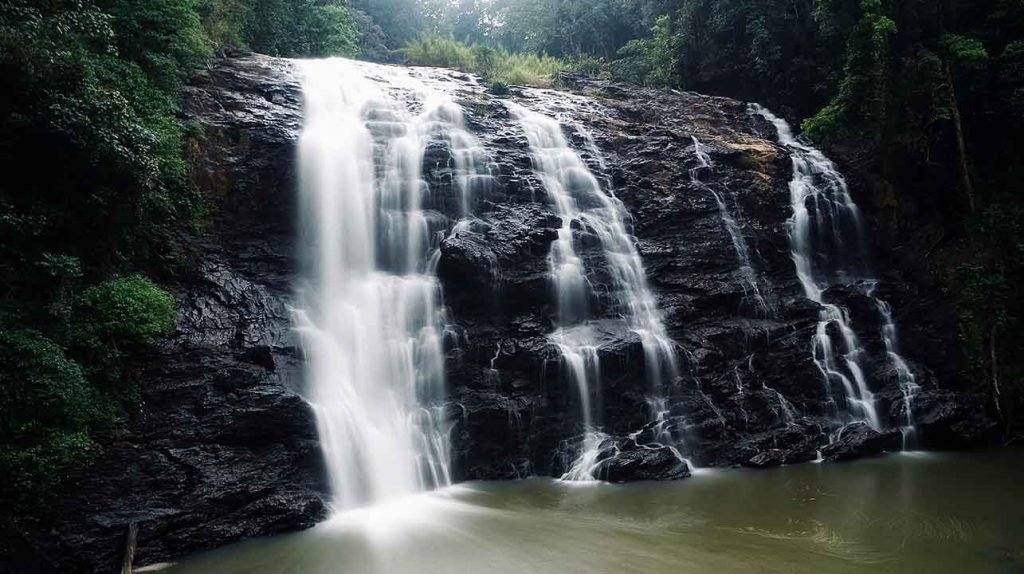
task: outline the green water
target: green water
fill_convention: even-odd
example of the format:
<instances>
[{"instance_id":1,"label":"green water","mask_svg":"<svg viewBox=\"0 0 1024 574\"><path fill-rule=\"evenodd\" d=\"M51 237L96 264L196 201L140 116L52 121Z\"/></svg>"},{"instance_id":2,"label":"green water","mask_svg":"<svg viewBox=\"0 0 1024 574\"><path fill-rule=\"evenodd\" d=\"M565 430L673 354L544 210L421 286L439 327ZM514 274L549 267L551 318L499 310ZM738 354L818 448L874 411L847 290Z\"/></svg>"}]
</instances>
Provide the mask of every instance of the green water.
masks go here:
<instances>
[{"instance_id":1,"label":"green water","mask_svg":"<svg viewBox=\"0 0 1024 574\"><path fill-rule=\"evenodd\" d=\"M303 533L249 542L195 557L169 569L173 574L240 573L486 573L557 573L902 572L1024 573L1024 449L958 454L906 454L845 464L806 464L765 471L732 470L705 472L677 483L573 485L545 479L497 483L469 483L442 493L401 500L389 505L351 512Z\"/></svg>"}]
</instances>

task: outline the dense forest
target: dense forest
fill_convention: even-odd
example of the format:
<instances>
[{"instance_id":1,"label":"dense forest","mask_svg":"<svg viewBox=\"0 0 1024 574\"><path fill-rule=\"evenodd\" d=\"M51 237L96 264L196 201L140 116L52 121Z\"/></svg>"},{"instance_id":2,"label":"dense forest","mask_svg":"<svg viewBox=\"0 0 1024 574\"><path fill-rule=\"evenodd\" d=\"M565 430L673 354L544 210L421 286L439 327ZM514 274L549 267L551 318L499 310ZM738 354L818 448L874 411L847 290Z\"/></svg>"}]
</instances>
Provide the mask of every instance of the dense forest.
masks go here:
<instances>
[{"instance_id":1,"label":"dense forest","mask_svg":"<svg viewBox=\"0 0 1024 574\"><path fill-rule=\"evenodd\" d=\"M178 94L193 72L212 58L240 49L288 57L339 55L378 61L458 67L482 73L497 89L520 83L552 84L560 71L574 71L642 84L759 101L800 122L806 136L860 163L883 193L889 231L917 243L928 256L920 268L958 304L965 379L987 394L1009 428L1024 405L1024 307L1024 204L1020 197L1024 125L1024 4L1016 0L4 0L0 5L0 163L6 176L0 186L0 374L0 506L15 510L43 506L68 469L84 462L137 411L137 366L174 325L175 302L166 289L185 256L175 238L204 223L205 207L188 180L187 149L203 133L177 118Z\"/></svg>"}]
</instances>

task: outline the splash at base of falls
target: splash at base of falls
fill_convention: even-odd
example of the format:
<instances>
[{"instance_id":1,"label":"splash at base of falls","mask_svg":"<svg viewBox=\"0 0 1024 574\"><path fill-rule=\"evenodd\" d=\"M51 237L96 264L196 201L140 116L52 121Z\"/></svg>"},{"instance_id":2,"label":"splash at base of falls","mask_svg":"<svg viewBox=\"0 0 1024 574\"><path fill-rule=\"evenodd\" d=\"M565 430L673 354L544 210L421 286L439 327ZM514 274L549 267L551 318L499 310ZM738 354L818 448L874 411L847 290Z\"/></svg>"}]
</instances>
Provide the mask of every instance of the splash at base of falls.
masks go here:
<instances>
[{"instance_id":1,"label":"splash at base of falls","mask_svg":"<svg viewBox=\"0 0 1024 574\"><path fill-rule=\"evenodd\" d=\"M624 437L616 438L600 431L587 432L575 449L563 443L563 450L567 455L572 453L572 458L566 455L562 462L568 469L559 479L573 483L597 483L608 480L619 482L639 465L652 464L659 469L661 479L673 480L708 471L710 469L698 469L692 460L683 455L679 447L683 442L674 436L670 429L666 399L659 397L649 397L646 402L651 421L638 430L628 433Z\"/></svg>"},{"instance_id":2,"label":"splash at base of falls","mask_svg":"<svg viewBox=\"0 0 1024 574\"><path fill-rule=\"evenodd\" d=\"M596 480L602 446L609 436L595 429L594 414L600 411L600 393L591 384L600 378L600 366L598 352L592 327L587 324L568 329L560 328L550 335L550 339L559 349L564 367L564 372L576 390L585 435L578 449L580 453L567 472L561 478L568 481L589 481Z\"/></svg>"},{"instance_id":3,"label":"splash at base of falls","mask_svg":"<svg viewBox=\"0 0 1024 574\"><path fill-rule=\"evenodd\" d=\"M591 431L586 433L579 447L579 453L566 472L561 476L561 480L571 482L595 482L601 479L601 468L606 464L609 457L614 457L616 453L608 451L615 448L608 445L609 436L599 431Z\"/></svg>"},{"instance_id":4,"label":"splash at base of falls","mask_svg":"<svg viewBox=\"0 0 1024 574\"><path fill-rule=\"evenodd\" d=\"M642 442L640 436L644 431L638 431L631 434L630 439L640 446L650 448L668 448L676 459L685 464L691 473L695 474L707 469L699 469L690 458L684 457L677 445L679 442L669 429L668 420L669 411L666 398L660 397L653 397L647 399L647 404L653 415L653 422L650 426L649 431L652 436L651 442L645 445Z\"/></svg>"}]
</instances>

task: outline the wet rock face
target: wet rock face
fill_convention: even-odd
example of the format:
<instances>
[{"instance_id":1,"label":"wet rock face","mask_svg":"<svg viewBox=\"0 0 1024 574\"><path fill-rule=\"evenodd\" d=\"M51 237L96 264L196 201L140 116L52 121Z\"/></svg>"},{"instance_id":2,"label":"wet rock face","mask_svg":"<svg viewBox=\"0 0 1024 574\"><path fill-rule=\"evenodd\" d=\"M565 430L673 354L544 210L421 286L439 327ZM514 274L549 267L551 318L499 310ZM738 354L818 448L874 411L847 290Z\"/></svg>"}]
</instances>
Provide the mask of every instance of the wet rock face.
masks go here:
<instances>
[{"instance_id":1,"label":"wet rock face","mask_svg":"<svg viewBox=\"0 0 1024 574\"><path fill-rule=\"evenodd\" d=\"M735 100L654 90L564 76L565 93L515 88L508 99L559 119L575 151L627 208L648 280L677 348L680 376L653 388L638 335L625 327L607 294L610 281L591 229L581 224L573 228L579 255L587 262L601 367L598 423L609 438L601 476L610 481L685 478L691 471L684 458L698 465L767 467L813 460L844 411L842 389L826 384L810 352L820 309L805 298L793 267L786 235L792 165L787 151L775 144L775 129ZM47 557L63 571L109 571L119 562L128 523L139 524L137 565L151 564L244 538L309 527L324 516L325 477L312 413L301 397L301 352L290 329L288 307L300 263L295 256L296 144L301 127L302 95L299 74L289 61L256 56L221 59L197 76L183 100L183 115L202 126L206 137L189 146L195 182L211 201L212 215L201 234L185 239L189 270L172 285L183 307L177 331L151 362L143 378L143 407L125 435L117 437L94 467L76 477L66 502L66 522L45 544ZM472 218L440 240L438 266L448 321L447 369L455 479L498 479L561 474L571 462L583 432L578 394L567 381L558 348L549 341L556 315L547 258L561 223L532 165L526 138L501 101L470 76L426 70L422 74L447 74L465 111L467 126L488 152L493 179L473 192ZM921 446L937 448L975 444L995 432L980 400L964 398L947 363L931 369L937 350L910 340L903 350L923 389L914 411ZM938 301L897 267L881 267L879 291L893 306L901 331L934 342L955 337L955 326ZM887 368L877 313L853 290L836 290L826 298L850 309L867 352L878 408L890 429L904 419L902 395ZM460 201L451 181L451 155L443 143L428 147L422 172L431 189L428 208L455 227ZM736 251L709 188L722 195L740 224L768 309L755 305L737 262ZM839 460L893 449L893 433L849 426L827 457ZM688 171L696 165L693 136L703 143L714 165L693 186Z\"/></svg>"},{"instance_id":2,"label":"wet rock face","mask_svg":"<svg viewBox=\"0 0 1024 574\"><path fill-rule=\"evenodd\" d=\"M980 397L963 395L944 389L929 389L916 398L913 408L918 435L917 439L919 447L929 449L954 448L966 448L980 444L991 443L997 440L1000 433L999 424L992 418L986 415L984 400Z\"/></svg>"},{"instance_id":3,"label":"wet rock face","mask_svg":"<svg viewBox=\"0 0 1024 574\"><path fill-rule=\"evenodd\" d=\"M598 469L597 476L606 481L617 483L645 480L679 480L690 476L690 467L672 448L665 446L650 446L640 445L633 441L625 441Z\"/></svg>"},{"instance_id":4,"label":"wet rock face","mask_svg":"<svg viewBox=\"0 0 1024 574\"><path fill-rule=\"evenodd\" d=\"M825 429L810 422L792 423L782 430L771 430L750 436L739 442L736 447L738 456L737 458L743 466L755 468L768 468L782 465L809 462L817 459L822 444L827 442L828 438Z\"/></svg>"},{"instance_id":5,"label":"wet rock face","mask_svg":"<svg viewBox=\"0 0 1024 574\"><path fill-rule=\"evenodd\" d=\"M835 441L822 449L822 455L826 461L835 462L841 462L869 456L874 456L887 452L895 452L902 449L902 434L897 430L892 430L880 432L873 429L863 422L855 422L843 428L837 433Z\"/></svg>"},{"instance_id":6,"label":"wet rock face","mask_svg":"<svg viewBox=\"0 0 1024 574\"><path fill-rule=\"evenodd\" d=\"M648 278L678 352L682 376L659 389L651 385L638 337L616 322L614 305L601 295L611 284L587 226L574 226L574 238L596 295L589 301L595 320L601 368L599 419L602 430L619 443L651 421L660 408L664 426L682 455L700 465L765 467L816 460L829 435L849 417L843 387L834 376L827 383L811 352L821 309L806 298L795 272L786 231L791 212L789 193L792 165L788 151L776 145L774 127L749 113L746 105L732 100L638 88L576 77L563 77L572 94L522 88L509 96L516 103L560 119L566 136L597 177L627 207ZM556 322L546 257L559 224L544 190L534 179L523 135L517 134L500 102L466 86L462 99L475 134L499 164L500 201L483 198L474 205L474 223L443 240L439 268L451 320L461 338L450 350L449 377L455 411L466 412L454 438L459 475L471 478L503 478L528 472L559 476L573 457L571 437L582 437L577 391L566 382L559 353L547 340ZM824 300L847 309L865 351L863 361L885 429L896 429L905 419L903 395L881 336L883 318L864 284L829 289ZM740 225L766 305L755 304L713 194L722 196ZM931 357L917 345L907 344L904 353L923 388L956 388L955 378L929 368ZM870 286L890 301L919 301L928 291L905 280L898 269L880 269L883 282ZM980 421L954 432L951 421L922 429L922 444L953 446L952 436L981 438L980 420L988 420L977 403L971 403ZM654 465L640 465L623 450L623 481L663 477ZM714 164L700 173L700 184L691 183L690 170L698 165L692 138L700 140ZM932 313L926 318L931 329L953 330L952 316ZM835 454L835 459L874 454L874 441ZM896 309L900 329L912 333L922 328ZM485 436L486 459L477 448ZM652 398L665 399L656 410Z\"/></svg>"}]
</instances>

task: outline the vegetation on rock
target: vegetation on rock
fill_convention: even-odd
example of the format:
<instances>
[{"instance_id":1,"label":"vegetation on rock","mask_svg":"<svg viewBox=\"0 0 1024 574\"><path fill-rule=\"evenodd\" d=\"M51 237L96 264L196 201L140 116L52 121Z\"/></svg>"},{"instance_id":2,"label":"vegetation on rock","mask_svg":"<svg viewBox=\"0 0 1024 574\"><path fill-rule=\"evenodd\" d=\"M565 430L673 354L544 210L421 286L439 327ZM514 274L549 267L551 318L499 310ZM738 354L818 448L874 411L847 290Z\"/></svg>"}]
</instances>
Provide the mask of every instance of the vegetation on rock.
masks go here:
<instances>
[{"instance_id":1,"label":"vegetation on rock","mask_svg":"<svg viewBox=\"0 0 1024 574\"><path fill-rule=\"evenodd\" d=\"M409 43L400 51L406 64L451 68L477 73L486 79L505 85L526 85L542 87L549 87L554 83L557 73L564 71L572 71L579 68L579 64L552 57L545 54L529 53L525 54L511 52L501 47L493 48L487 45L468 45L448 37L433 35L425 35L417 40Z\"/></svg>"}]
</instances>

